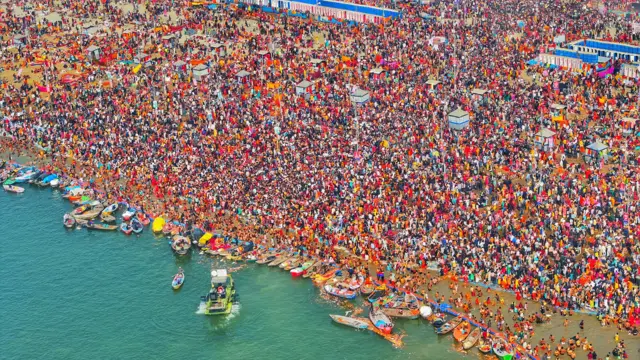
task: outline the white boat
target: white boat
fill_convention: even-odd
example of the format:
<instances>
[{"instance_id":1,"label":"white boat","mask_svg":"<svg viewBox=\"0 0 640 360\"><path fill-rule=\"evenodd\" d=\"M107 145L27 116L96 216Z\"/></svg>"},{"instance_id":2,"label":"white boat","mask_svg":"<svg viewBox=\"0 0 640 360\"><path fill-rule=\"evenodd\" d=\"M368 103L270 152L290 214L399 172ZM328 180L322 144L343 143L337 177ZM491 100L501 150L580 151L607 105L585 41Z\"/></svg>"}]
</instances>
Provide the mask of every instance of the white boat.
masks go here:
<instances>
[{"instance_id":1,"label":"white boat","mask_svg":"<svg viewBox=\"0 0 640 360\"><path fill-rule=\"evenodd\" d=\"M111 214L115 212L118 208L118 203L114 203L106 207L103 211L103 213Z\"/></svg>"},{"instance_id":2,"label":"white boat","mask_svg":"<svg viewBox=\"0 0 640 360\"><path fill-rule=\"evenodd\" d=\"M22 193L24 192L24 188L12 185L3 185L3 189L8 192L18 193Z\"/></svg>"},{"instance_id":3,"label":"white boat","mask_svg":"<svg viewBox=\"0 0 640 360\"><path fill-rule=\"evenodd\" d=\"M58 187L59 183L59 178L55 178L57 179L53 179L50 183L50 186L53 187Z\"/></svg>"},{"instance_id":4,"label":"white boat","mask_svg":"<svg viewBox=\"0 0 640 360\"><path fill-rule=\"evenodd\" d=\"M135 215L136 211L136 210L132 208L128 208L122 215L122 217L124 221L129 221Z\"/></svg>"}]
</instances>

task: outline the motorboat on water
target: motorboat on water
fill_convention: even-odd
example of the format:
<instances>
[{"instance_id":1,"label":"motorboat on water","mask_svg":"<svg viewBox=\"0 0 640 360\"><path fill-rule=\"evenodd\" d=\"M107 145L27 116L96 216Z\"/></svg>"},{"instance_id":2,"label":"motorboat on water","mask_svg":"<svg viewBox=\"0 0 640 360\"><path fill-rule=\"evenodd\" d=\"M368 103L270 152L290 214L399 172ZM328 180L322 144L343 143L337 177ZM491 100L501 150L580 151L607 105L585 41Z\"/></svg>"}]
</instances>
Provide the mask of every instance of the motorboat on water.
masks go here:
<instances>
[{"instance_id":1,"label":"motorboat on water","mask_svg":"<svg viewBox=\"0 0 640 360\"><path fill-rule=\"evenodd\" d=\"M189 251L191 244L189 240L185 237L180 235L175 235L171 241L171 247L174 252L179 255L186 255Z\"/></svg>"},{"instance_id":2,"label":"motorboat on water","mask_svg":"<svg viewBox=\"0 0 640 360\"><path fill-rule=\"evenodd\" d=\"M74 217L68 213L63 216L63 223L66 228L72 228L76 225L76 221Z\"/></svg>"},{"instance_id":3,"label":"motorboat on water","mask_svg":"<svg viewBox=\"0 0 640 360\"><path fill-rule=\"evenodd\" d=\"M79 214L73 214L76 219L79 220L90 220L94 219L100 215L104 208L100 201L96 200L92 201L87 204L88 208L83 212Z\"/></svg>"},{"instance_id":4,"label":"motorboat on water","mask_svg":"<svg viewBox=\"0 0 640 360\"><path fill-rule=\"evenodd\" d=\"M204 303L204 315L226 315L231 313L233 303L237 302L237 295L232 277L228 274L226 269L219 269L211 271L211 288L209 292L206 296L202 296L201 299Z\"/></svg>"}]
</instances>

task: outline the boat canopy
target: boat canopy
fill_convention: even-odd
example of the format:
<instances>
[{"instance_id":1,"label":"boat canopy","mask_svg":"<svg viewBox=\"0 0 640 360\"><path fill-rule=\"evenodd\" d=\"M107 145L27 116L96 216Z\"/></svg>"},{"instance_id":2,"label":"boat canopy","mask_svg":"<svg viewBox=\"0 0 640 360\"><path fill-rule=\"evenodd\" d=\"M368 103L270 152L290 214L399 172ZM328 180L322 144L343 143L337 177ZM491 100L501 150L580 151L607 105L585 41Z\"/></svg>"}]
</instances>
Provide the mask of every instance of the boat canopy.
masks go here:
<instances>
[{"instance_id":1,"label":"boat canopy","mask_svg":"<svg viewBox=\"0 0 640 360\"><path fill-rule=\"evenodd\" d=\"M226 283L227 281L227 270L225 269L220 269L216 270L211 271L211 283Z\"/></svg>"}]
</instances>

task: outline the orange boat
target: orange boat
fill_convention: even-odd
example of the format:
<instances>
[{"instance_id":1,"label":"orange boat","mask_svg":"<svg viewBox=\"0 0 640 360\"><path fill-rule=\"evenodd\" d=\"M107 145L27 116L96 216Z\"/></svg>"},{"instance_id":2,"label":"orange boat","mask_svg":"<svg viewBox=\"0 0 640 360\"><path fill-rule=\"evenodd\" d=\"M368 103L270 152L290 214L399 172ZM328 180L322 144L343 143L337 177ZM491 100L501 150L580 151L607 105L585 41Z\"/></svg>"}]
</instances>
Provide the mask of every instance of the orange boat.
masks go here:
<instances>
[{"instance_id":1,"label":"orange boat","mask_svg":"<svg viewBox=\"0 0 640 360\"><path fill-rule=\"evenodd\" d=\"M313 279L314 282L319 283L323 283L335 276L336 272L340 269L336 268L334 268L323 274L316 274Z\"/></svg>"},{"instance_id":2,"label":"orange boat","mask_svg":"<svg viewBox=\"0 0 640 360\"><path fill-rule=\"evenodd\" d=\"M469 334L471 330L471 326L468 321L464 321L454 329L453 333L453 337L454 337L456 341L461 342L465 340Z\"/></svg>"}]
</instances>

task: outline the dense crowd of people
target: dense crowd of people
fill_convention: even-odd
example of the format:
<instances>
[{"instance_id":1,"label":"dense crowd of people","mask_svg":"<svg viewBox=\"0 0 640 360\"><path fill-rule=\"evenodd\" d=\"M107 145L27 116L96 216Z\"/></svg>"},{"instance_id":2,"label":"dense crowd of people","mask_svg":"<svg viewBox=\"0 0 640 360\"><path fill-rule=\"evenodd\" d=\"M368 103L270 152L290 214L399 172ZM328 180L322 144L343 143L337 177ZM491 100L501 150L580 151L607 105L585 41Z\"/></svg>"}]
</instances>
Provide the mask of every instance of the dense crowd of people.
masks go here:
<instances>
[{"instance_id":1,"label":"dense crowd of people","mask_svg":"<svg viewBox=\"0 0 640 360\"><path fill-rule=\"evenodd\" d=\"M386 24L346 26L272 15L235 6L216 10L165 0L125 6L111 2L62 0L47 2L47 9L63 14L60 23L37 17L36 9L22 12L9 8L4 13L2 66L5 71L2 99L3 128L13 139L7 146L19 147L36 142L59 170L90 182L114 197L144 206L147 211L187 223L211 223L247 240L282 246L303 246L320 257L334 256L332 248L339 244L360 258L397 273L402 286L414 290L421 282L413 274L431 265L464 281L484 283L512 291L519 297L540 300L558 308L589 311L620 323L631 333L640 320L640 224L637 125L622 122L623 117L637 117L638 81L615 75L600 79L592 68L573 72L526 64L553 44L554 37L563 33L568 40L588 38L630 42L631 21L580 2L541 0L462 0L435 6L393 2L404 15ZM471 114L468 129L450 130L447 114L459 108ZM545 127L554 131L555 146L544 151L534 144L535 134ZM597 140L609 147L608 158L585 158L586 146ZM369 91L370 101L359 105L350 101L355 88ZM567 114L559 121L552 120L554 102L566 106ZM26 43L13 47L15 36L27 33ZM241 228L227 216L232 214L249 224ZM192 71L203 63L208 70L202 77ZM305 79L311 84L300 92L296 86ZM86 51L91 46L99 47L99 57ZM431 13L436 19L425 19L420 13Z\"/></svg>"}]
</instances>

